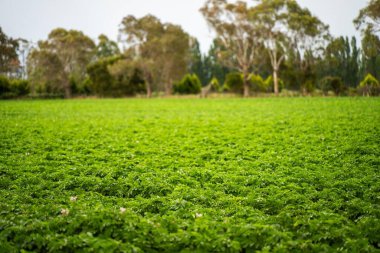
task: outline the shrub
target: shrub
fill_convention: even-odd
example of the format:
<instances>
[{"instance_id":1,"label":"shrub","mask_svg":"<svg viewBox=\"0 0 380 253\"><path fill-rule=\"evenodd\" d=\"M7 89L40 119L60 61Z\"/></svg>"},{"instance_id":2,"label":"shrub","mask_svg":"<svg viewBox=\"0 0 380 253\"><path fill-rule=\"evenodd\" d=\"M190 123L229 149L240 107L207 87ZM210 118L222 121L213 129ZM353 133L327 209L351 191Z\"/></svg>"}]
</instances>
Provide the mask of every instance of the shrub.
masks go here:
<instances>
[{"instance_id":1,"label":"shrub","mask_svg":"<svg viewBox=\"0 0 380 253\"><path fill-rule=\"evenodd\" d=\"M313 92L315 88L315 86L312 80L306 80L301 86L301 90L303 94L304 95L309 94Z\"/></svg>"},{"instance_id":2,"label":"shrub","mask_svg":"<svg viewBox=\"0 0 380 253\"><path fill-rule=\"evenodd\" d=\"M243 90L244 82L242 74L237 72L231 72L226 75L224 86L224 89L230 91L238 93L243 93Z\"/></svg>"},{"instance_id":3,"label":"shrub","mask_svg":"<svg viewBox=\"0 0 380 253\"><path fill-rule=\"evenodd\" d=\"M29 94L30 93L29 86L29 82L26 80L20 79L16 79L11 81L11 92L17 95L18 96L24 96Z\"/></svg>"},{"instance_id":4,"label":"shrub","mask_svg":"<svg viewBox=\"0 0 380 253\"><path fill-rule=\"evenodd\" d=\"M335 95L340 95L345 89L342 79L340 77L332 76L327 76L321 80L321 90L322 90L324 95L327 95L329 91L333 91Z\"/></svg>"},{"instance_id":5,"label":"shrub","mask_svg":"<svg viewBox=\"0 0 380 253\"><path fill-rule=\"evenodd\" d=\"M1 96L5 94L6 93L10 92L10 82L8 78L4 76L0 76L0 94Z\"/></svg>"},{"instance_id":6,"label":"shrub","mask_svg":"<svg viewBox=\"0 0 380 253\"><path fill-rule=\"evenodd\" d=\"M221 91L222 88L221 87L219 81L216 77L213 77L211 81L210 80L211 88L212 89L216 91Z\"/></svg>"},{"instance_id":7,"label":"shrub","mask_svg":"<svg viewBox=\"0 0 380 253\"><path fill-rule=\"evenodd\" d=\"M272 91L272 92L274 91L273 86L274 88L274 80L272 75L271 75L267 77L264 82L264 86L265 90L263 91ZM285 85L283 81L279 77L278 79L279 91L281 92Z\"/></svg>"},{"instance_id":8,"label":"shrub","mask_svg":"<svg viewBox=\"0 0 380 253\"><path fill-rule=\"evenodd\" d=\"M4 76L0 76L0 97L3 98L13 98L22 96L26 96L29 92L29 85L27 80L17 79L11 80Z\"/></svg>"},{"instance_id":9,"label":"shrub","mask_svg":"<svg viewBox=\"0 0 380 253\"><path fill-rule=\"evenodd\" d=\"M261 92L266 92L268 87L267 84L260 75L251 74L251 79L250 81L254 91Z\"/></svg>"},{"instance_id":10,"label":"shrub","mask_svg":"<svg viewBox=\"0 0 380 253\"><path fill-rule=\"evenodd\" d=\"M201 90L201 83L197 75L195 74L186 74L182 79L182 80L174 84L173 88L174 92L174 93L181 94L198 94Z\"/></svg>"},{"instance_id":11,"label":"shrub","mask_svg":"<svg viewBox=\"0 0 380 253\"><path fill-rule=\"evenodd\" d=\"M365 95L369 96L378 95L380 94L380 84L378 80L375 77L368 73L367 75L362 82L360 82L358 89L363 95L363 96Z\"/></svg>"}]
</instances>

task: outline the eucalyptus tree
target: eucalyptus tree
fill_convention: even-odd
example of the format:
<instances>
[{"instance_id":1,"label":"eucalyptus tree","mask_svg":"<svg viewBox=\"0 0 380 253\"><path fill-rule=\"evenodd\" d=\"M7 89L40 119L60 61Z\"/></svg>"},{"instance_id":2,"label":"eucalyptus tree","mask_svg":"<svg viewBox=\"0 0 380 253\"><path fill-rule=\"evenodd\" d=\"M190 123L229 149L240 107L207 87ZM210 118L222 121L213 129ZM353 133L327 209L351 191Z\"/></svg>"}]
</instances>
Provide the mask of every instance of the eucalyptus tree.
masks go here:
<instances>
[{"instance_id":1,"label":"eucalyptus tree","mask_svg":"<svg viewBox=\"0 0 380 253\"><path fill-rule=\"evenodd\" d=\"M8 74L16 65L16 68L19 64L18 58L17 51L19 47L19 41L8 36L3 32L1 26L0 28L0 74Z\"/></svg>"},{"instance_id":2,"label":"eucalyptus tree","mask_svg":"<svg viewBox=\"0 0 380 253\"><path fill-rule=\"evenodd\" d=\"M168 23L167 22L164 26L165 31L160 40L159 46L162 51L161 55L162 71L162 81L164 84L165 94L170 95L172 91L173 86L173 82L180 80L187 71L188 67L188 63L190 59L190 47L193 40L180 26Z\"/></svg>"},{"instance_id":3,"label":"eucalyptus tree","mask_svg":"<svg viewBox=\"0 0 380 253\"><path fill-rule=\"evenodd\" d=\"M98 36L98 43L96 47L96 54L97 58L102 58L115 56L120 54L120 50L116 42L109 39L106 35L102 34Z\"/></svg>"},{"instance_id":4,"label":"eucalyptus tree","mask_svg":"<svg viewBox=\"0 0 380 253\"><path fill-rule=\"evenodd\" d=\"M286 57L286 53L292 49L303 53L308 52L313 52L322 47L329 37L328 30L328 26L324 24L316 17L312 15L308 9L300 7L296 1L292 0L260 0L257 5L251 8L249 14L249 20L259 32L257 34L257 39L263 43L270 57L270 61L273 70L274 90L275 94L279 94L278 75L282 63ZM304 69L308 68L305 65ZM303 61L305 64L307 61Z\"/></svg>"},{"instance_id":5,"label":"eucalyptus tree","mask_svg":"<svg viewBox=\"0 0 380 253\"><path fill-rule=\"evenodd\" d=\"M243 74L243 92L245 97L249 96L249 81L253 67L254 59L257 53L258 43L257 36L257 30L254 24L249 19L250 12L246 2L242 1L231 3L226 0L207 0L205 4L200 10L210 26L216 33L217 38L216 39L220 45L218 55L219 59L227 66L233 69L236 69Z\"/></svg>"},{"instance_id":6,"label":"eucalyptus tree","mask_svg":"<svg viewBox=\"0 0 380 253\"><path fill-rule=\"evenodd\" d=\"M64 67L61 62L57 55L47 50L43 49L44 48L40 46L38 50L31 50L28 56L27 63L27 69L28 77L30 84L31 94L36 95L37 93L41 93L58 94L64 92L64 90L69 83L69 79L67 75L64 71Z\"/></svg>"},{"instance_id":7,"label":"eucalyptus tree","mask_svg":"<svg viewBox=\"0 0 380 253\"><path fill-rule=\"evenodd\" d=\"M364 67L366 72L371 73L378 78L380 77L380 37L379 39L380 31L380 0L370 0L367 6L360 10L359 14L354 21L356 28L362 32L363 37L362 41L362 45L364 60Z\"/></svg>"},{"instance_id":8,"label":"eucalyptus tree","mask_svg":"<svg viewBox=\"0 0 380 253\"><path fill-rule=\"evenodd\" d=\"M28 58L28 72L31 76L33 82L38 83L43 82L52 83L48 80L53 80L57 81L54 72L60 73L61 77L58 84L63 91L66 98L71 97L72 91L72 82L79 84L85 79L87 64L93 59L95 51L95 43L88 37L79 31L73 30L66 30L62 28L58 28L51 31L47 40L41 41L38 42L38 46L32 50Z\"/></svg>"},{"instance_id":9,"label":"eucalyptus tree","mask_svg":"<svg viewBox=\"0 0 380 253\"><path fill-rule=\"evenodd\" d=\"M146 89L147 93L147 97L151 97L154 84L158 88L163 85L166 94L171 93L172 82L182 77L187 72L190 43L190 36L179 26L168 23L163 24L159 19L151 15L147 15L141 18L137 18L131 15L122 19L119 31L119 39L124 45L125 54L134 62L137 67L141 70L145 80Z\"/></svg>"},{"instance_id":10,"label":"eucalyptus tree","mask_svg":"<svg viewBox=\"0 0 380 253\"><path fill-rule=\"evenodd\" d=\"M380 33L380 0L370 0L367 6L364 8L360 10L359 15L355 18L354 23L357 29L361 29L364 33L365 30L369 30L373 33Z\"/></svg>"},{"instance_id":11,"label":"eucalyptus tree","mask_svg":"<svg viewBox=\"0 0 380 253\"><path fill-rule=\"evenodd\" d=\"M364 36L362 40L362 45L363 57L365 72L370 73L376 77L376 78L380 78L380 38L367 29L364 33Z\"/></svg>"}]
</instances>

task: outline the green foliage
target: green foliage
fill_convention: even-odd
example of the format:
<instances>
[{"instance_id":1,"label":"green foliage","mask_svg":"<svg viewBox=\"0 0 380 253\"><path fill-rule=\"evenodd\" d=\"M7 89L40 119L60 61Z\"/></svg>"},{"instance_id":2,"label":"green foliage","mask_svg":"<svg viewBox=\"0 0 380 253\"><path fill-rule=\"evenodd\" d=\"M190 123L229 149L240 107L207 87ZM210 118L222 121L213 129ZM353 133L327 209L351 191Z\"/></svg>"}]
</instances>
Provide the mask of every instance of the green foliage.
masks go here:
<instances>
[{"instance_id":1,"label":"green foliage","mask_svg":"<svg viewBox=\"0 0 380 253\"><path fill-rule=\"evenodd\" d=\"M380 0L369 0L367 6L360 10L359 15L355 18L354 23L355 24L357 29L361 29L362 31L379 32L380 32Z\"/></svg>"},{"instance_id":2,"label":"green foliage","mask_svg":"<svg viewBox=\"0 0 380 253\"><path fill-rule=\"evenodd\" d=\"M380 37L374 34L369 31L366 31L363 37L362 42L363 61L364 67L364 73L369 73L375 77L375 78L380 79Z\"/></svg>"},{"instance_id":3,"label":"green foliage","mask_svg":"<svg viewBox=\"0 0 380 253\"><path fill-rule=\"evenodd\" d=\"M29 94L29 83L27 80L17 79L13 79L11 83L11 91L18 96L24 96L28 94Z\"/></svg>"},{"instance_id":4,"label":"green foliage","mask_svg":"<svg viewBox=\"0 0 380 253\"><path fill-rule=\"evenodd\" d=\"M0 98L13 98L20 97L28 95L30 91L29 88L29 84L27 80L15 79L11 79L11 80L4 76L0 76Z\"/></svg>"},{"instance_id":5,"label":"green foliage","mask_svg":"<svg viewBox=\"0 0 380 253\"><path fill-rule=\"evenodd\" d=\"M120 54L120 51L118 47L117 43L109 39L106 35L102 34L98 36L98 40L99 40L98 44L96 47L96 54L97 58L105 58L114 56Z\"/></svg>"},{"instance_id":6,"label":"green foliage","mask_svg":"<svg viewBox=\"0 0 380 253\"><path fill-rule=\"evenodd\" d=\"M187 72L189 64L191 38L180 26L169 23L163 23L155 16L149 14L143 17L137 18L131 15L124 17L121 23L119 31L119 36L122 42L125 42L126 49L125 53L128 54L131 59L135 61L136 65L142 72L146 85L147 97L151 97L153 88L158 92L163 91L169 96L172 91L172 84L173 80L179 80Z\"/></svg>"},{"instance_id":7,"label":"green foliage","mask_svg":"<svg viewBox=\"0 0 380 253\"><path fill-rule=\"evenodd\" d=\"M18 58L17 51L19 47L19 43L18 40L12 38L7 36L3 31L1 27L0 28L0 75L9 73L16 72L15 70L19 67L19 62Z\"/></svg>"},{"instance_id":8,"label":"green foliage","mask_svg":"<svg viewBox=\"0 0 380 253\"><path fill-rule=\"evenodd\" d=\"M356 38L352 37L350 41L348 37L340 37L336 38L329 43L324 51L324 56L321 63L320 72L321 79L324 79L325 76L336 77L341 79L343 83L349 87L356 87L361 77L361 72L360 68L361 62L361 57L359 48L357 46Z\"/></svg>"},{"instance_id":9,"label":"green foliage","mask_svg":"<svg viewBox=\"0 0 380 253\"><path fill-rule=\"evenodd\" d=\"M379 85L379 81L374 77L370 74L366 74L368 75L360 82L359 87L378 87Z\"/></svg>"},{"instance_id":10,"label":"green foliage","mask_svg":"<svg viewBox=\"0 0 380 253\"><path fill-rule=\"evenodd\" d=\"M9 79L5 76L0 75L0 96L1 96L6 93L10 91L10 83Z\"/></svg>"},{"instance_id":11,"label":"green foliage","mask_svg":"<svg viewBox=\"0 0 380 253\"><path fill-rule=\"evenodd\" d=\"M28 75L32 85L32 92L62 93L68 98L71 97L73 92L70 88L75 87L77 91L84 90L84 87L80 87L86 78L86 67L94 57L95 53L95 44L91 39L80 31L74 30L66 30L62 28L56 28L50 32L47 40L38 42L38 46L31 51L28 57Z\"/></svg>"},{"instance_id":12,"label":"green foliage","mask_svg":"<svg viewBox=\"0 0 380 253\"><path fill-rule=\"evenodd\" d=\"M197 75L199 78L202 84L207 84L209 80L208 72L208 68L205 65L205 58L202 54L200 50L200 46L199 42L196 38L192 38L192 45L190 49L190 62L188 71Z\"/></svg>"},{"instance_id":13,"label":"green foliage","mask_svg":"<svg viewBox=\"0 0 380 253\"><path fill-rule=\"evenodd\" d=\"M271 89L273 89L274 83L273 76L271 75L269 76L265 79L265 80L263 84L264 86L262 87L266 90ZM284 87L285 86L283 80L279 78L278 79L279 91L281 91Z\"/></svg>"},{"instance_id":14,"label":"green foliage","mask_svg":"<svg viewBox=\"0 0 380 253\"><path fill-rule=\"evenodd\" d=\"M244 83L243 76L241 73L237 72L231 72L226 75L224 85L224 89L230 91L238 93L243 93L243 87Z\"/></svg>"},{"instance_id":15,"label":"green foliage","mask_svg":"<svg viewBox=\"0 0 380 253\"><path fill-rule=\"evenodd\" d=\"M105 95L108 93L113 81L112 77L108 70L108 66L114 63L121 58L119 57L110 57L108 58L100 59L100 60L93 62L87 66L87 74L88 74L91 81L91 85L90 86L94 94L101 95L99 96Z\"/></svg>"},{"instance_id":16,"label":"green foliage","mask_svg":"<svg viewBox=\"0 0 380 253\"><path fill-rule=\"evenodd\" d=\"M304 95L312 93L315 89L315 85L313 81L311 80L307 80L301 85L301 89Z\"/></svg>"},{"instance_id":17,"label":"green foliage","mask_svg":"<svg viewBox=\"0 0 380 253\"><path fill-rule=\"evenodd\" d=\"M90 64L87 68L87 72L89 76L90 82L90 87L94 94L101 96L111 97L130 96L145 92L144 79L143 81L141 71L134 66L130 64L126 60L119 56L112 56L114 57L103 58Z\"/></svg>"},{"instance_id":18,"label":"green foliage","mask_svg":"<svg viewBox=\"0 0 380 253\"><path fill-rule=\"evenodd\" d=\"M197 75L195 74L186 74L182 79L182 80L174 84L173 89L175 93L182 94L198 94L201 90L201 83Z\"/></svg>"},{"instance_id":19,"label":"green foliage","mask_svg":"<svg viewBox=\"0 0 380 253\"><path fill-rule=\"evenodd\" d=\"M345 87L341 78L339 77L331 76L327 76L321 80L321 89L322 91L326 96L329 91L333 91L335 94L335 95L339 95L344 91Z\"/></svg>"},{"instance_id":20,"label":"green foliage","mask_svg":"<svg viewBox=\"0 0 380 253\"><path fill-rule=\"evenodd\" d=\"M0 116L2 127L0 134L0 252L332 252L377 252L380 241L379 165L380 159L378 118L380 110L379 98L357 98L237 99L161 99L38 101L0 101Z\"/></svg>"},{"instance_id":21,"label":"green foliage","mask_svg":"<svg viewBox=\"0 0 380 253\"><path fill-rule=\"evenodd\" d=\"M360 82L359 87L363 94L370 96L371 95L379 95L380 93L380 84L378 80L370 74L366 74L368 75Z\"/></svg>"},{"instance_id":22,"label":"green foliage","mask_svg":"<svg viewBox=\"0 0 380 253\"><path fill-rule=\"evenodd\" d=\"M215 77L213 77L210 82L211 86L211 90L212 89L216 91L220 91L222 87L221 86L218 79Z\"/></svg>"},{"instance_id":23,"label":"green foliage","mask_svg":"<svg viewBox=\"0 0 380 253\"><path fill-rule=\"evenodd\" d=\"M266 83L260 75L251 74L251 79L250 81L252 85L254 91L259 91L263 92L267 91L268 87Z\"/></svg>"}]
</instances>

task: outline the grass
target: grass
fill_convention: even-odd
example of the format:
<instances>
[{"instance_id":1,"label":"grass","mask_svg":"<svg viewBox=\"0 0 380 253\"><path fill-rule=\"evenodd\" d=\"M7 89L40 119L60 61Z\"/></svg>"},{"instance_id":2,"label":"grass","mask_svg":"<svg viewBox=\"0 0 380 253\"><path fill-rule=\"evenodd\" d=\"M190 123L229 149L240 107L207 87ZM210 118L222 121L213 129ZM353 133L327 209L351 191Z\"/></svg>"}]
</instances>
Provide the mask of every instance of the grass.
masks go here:
<instances>
[{"instance_id":1,"label":"grass","mask_svg":"<svg viewBox=\"0 0 380 253\"><path fill-rule=\"evenodd\" d=\"M262 98L258 99L151 99L16 101L0 101L0 252L104 252L327 252L331 251L354 252L380 252L380 100L375 98Z\"/></svg>"}]
</instances>

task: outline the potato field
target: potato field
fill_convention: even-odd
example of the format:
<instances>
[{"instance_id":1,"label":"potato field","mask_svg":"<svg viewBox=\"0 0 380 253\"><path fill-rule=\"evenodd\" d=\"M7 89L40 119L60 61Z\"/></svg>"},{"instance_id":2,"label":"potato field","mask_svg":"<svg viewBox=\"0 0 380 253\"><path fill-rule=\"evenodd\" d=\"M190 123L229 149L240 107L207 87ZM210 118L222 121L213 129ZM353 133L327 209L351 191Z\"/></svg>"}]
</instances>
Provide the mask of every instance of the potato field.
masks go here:
<instances>
[{"instance_id":1,"label":"potato field","mask_svg":"<svg viewBox=\"0 0 380 253\"><path fill-rule=\"evenodd\" d=\"M380 100L376 98L348 98L261 98L241 99L237 98L211 99L96 99L0 101L0 253L25 252L380 252Z\"/></svg>"}]
</instances>

